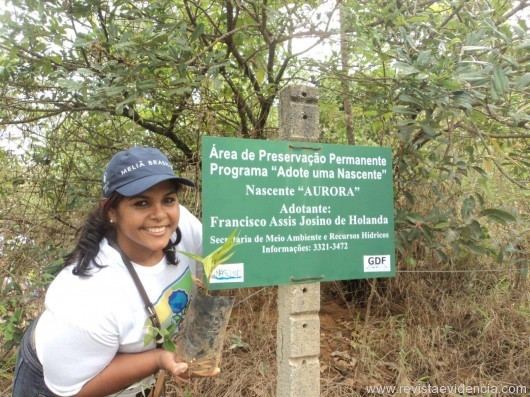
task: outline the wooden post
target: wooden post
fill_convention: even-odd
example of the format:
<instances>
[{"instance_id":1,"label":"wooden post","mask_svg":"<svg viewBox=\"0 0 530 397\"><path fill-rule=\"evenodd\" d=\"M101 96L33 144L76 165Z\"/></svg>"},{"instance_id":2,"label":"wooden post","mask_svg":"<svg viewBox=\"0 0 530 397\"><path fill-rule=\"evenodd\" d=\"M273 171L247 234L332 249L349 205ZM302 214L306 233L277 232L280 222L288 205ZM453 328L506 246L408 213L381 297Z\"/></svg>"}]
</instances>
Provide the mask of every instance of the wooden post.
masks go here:
<instances>
[{"instance_id":1,"label":"wooden post","mask_svg":"<svg viewBox=\"0 0 530 397\"><path fill-rule=\"evenodd\" d=\"M320 303L320 283L282 285L278 287L277 360L277 397L320 397L320 366L319 362L320 346L320 321L319 317ZM282 140L306 142L319 142L319 122L318 97L316 88L305 86L287 86L280 94L280 119L279 138Z\"/></svg>"}]
</instances>

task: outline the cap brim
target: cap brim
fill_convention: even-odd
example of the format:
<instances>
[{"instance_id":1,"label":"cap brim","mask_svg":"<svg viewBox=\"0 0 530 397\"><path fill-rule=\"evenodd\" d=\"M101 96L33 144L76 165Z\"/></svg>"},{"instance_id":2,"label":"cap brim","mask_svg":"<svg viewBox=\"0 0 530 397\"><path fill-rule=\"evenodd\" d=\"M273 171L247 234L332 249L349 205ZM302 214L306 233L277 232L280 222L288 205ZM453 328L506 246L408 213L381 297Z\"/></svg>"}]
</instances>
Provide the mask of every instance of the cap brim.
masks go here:
<instances>
[{"instance_id":1,"label":"cap brim","mask_svg":"<svg viewBox=\"0 0 530 397\"><path fill-rule=\"evenodd\" d=\"M137 195L149 189L155 185L161 182L165 181L172 180L178 183L189 186L196 186L193 182L185 178L178 177L170 175L151 175L146 177L138 179L133 182L115 189L119 193L124 196L128 197Z\"/></svg>"}]
</instances>

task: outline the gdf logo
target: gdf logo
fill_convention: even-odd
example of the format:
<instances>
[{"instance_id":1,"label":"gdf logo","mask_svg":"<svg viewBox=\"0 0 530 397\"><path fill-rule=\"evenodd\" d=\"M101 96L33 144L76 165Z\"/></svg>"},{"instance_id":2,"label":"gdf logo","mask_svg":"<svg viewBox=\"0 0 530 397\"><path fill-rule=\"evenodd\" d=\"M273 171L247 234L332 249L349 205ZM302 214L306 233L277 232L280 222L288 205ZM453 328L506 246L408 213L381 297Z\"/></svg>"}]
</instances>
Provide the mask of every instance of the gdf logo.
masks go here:
<instances>
[{"instance_id":1,"label":"gdf logo","mask_svg":"<svg viewBox=\"0 0 530 397\"><path fill-rule=\"evenodd\" d=\"M364 272L386 272L391 270L391 255L373 255L369 256L365 255L363 258L364 266Z\"/></svg>"}]
</instances>

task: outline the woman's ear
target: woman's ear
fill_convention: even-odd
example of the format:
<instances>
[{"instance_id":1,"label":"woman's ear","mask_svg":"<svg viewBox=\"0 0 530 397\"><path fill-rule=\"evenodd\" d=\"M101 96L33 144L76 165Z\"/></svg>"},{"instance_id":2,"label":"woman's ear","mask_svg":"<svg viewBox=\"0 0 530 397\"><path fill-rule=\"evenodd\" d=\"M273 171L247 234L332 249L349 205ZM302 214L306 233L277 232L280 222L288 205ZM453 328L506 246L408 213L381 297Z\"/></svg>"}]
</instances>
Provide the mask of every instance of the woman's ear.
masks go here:
<instances>
[{"instance_id":1,"label":"woman's ear","mask_svg":"<svg viewBox=\"0 0 530 397\"><path fill-rule=\"evenodd\" d=\"M108 221L112 224L114 224L116 221L117 217L117 213L115 209L114 208L110 208L107 214L108 218Z\"/></svg>"},{"instance_id":2,"label":"woman's ear","mask_svg":"<svg viewBox=\"0 0 530 397\"><path fill-rule=\"evenodd\" d=\"M107 200L109 199L101 199L99 202L99 206L102 210L102 216L106 218L104 221L113 224L115 223L117 218L117 214L116 209L111 207L107 209L106 214L105 211L105 207L108 205Z\"/></svg>"}]
</instances>

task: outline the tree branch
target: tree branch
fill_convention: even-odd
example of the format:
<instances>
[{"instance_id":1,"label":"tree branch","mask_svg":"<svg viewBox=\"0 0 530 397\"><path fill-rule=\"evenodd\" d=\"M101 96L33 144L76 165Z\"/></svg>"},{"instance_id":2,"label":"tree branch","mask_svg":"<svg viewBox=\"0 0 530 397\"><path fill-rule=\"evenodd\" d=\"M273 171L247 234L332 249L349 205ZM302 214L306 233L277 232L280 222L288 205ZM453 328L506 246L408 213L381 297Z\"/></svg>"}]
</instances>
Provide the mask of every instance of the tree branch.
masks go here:
<instances>
[{"instance_id":1,"label":"tree branch","mask_svg":"<svg viewBox=\"0 0 530 397\"><path fill-rule=\"evenodd\" d=\"M502 23L504 22L513 16L518 12L524 10L528 5L528 0L520 0L518 5L511 10L509 11L501 17L499 22Z\"/></svg>"},{"instance_id":2,"label":"tree branch","mask_svg":"<svg viewBox=\"0 0 530 397\"><path fill-rule=\"evenodd\" d=\"M437 2L439 0L427 0L422 3L418 4L415 2L411 2L412 4L404 9L403 7L398 10L399 12L412 11L418 8L421 8L429 6ZM368 28L372 28L385 23L386 22L384 18L380 18L380 19L373 22L365 26Z\"/></svg>"},{"instance_id":3,"label":"tree branch","mask_svg":"<svg viewBox=\"0 0 530 397\"><path fill-rule=\"evenodd\" d=\"M475 133L479 138L488 154L491 156L491 151L490 151L488 146L484 140L482 132L481 132L477 126L473 121L474 120L469 119L469 123L470 123L472 127L471 131ZM509 180L513 183L520 188L524 190L529 190L529 188L528 188L511 178L498 163L495 159L492 158L492 162L494 163L496 167L501 173L503 175Z\"/></svg>"},{"instance_id":4,"label":"tree branch","mask_svg":"<svg viewBox=\"0 0 530 397\"><path fill-rule=\"evenodd\" d=\"M182 151L186 158L188 162L192 163L194 161L194 157L193 152L190 147L177 137L173 130L170 130L168 127L164 128L152 122L150 122L142 118L136 110L131 107L123 107L123 114L119 115L129 119L138 125L147 130L160 135L164 136L168 138L174 143L176 147ZM112 112L111 113L116 115L116 113Z\"/></svg>"}]
</instances>

